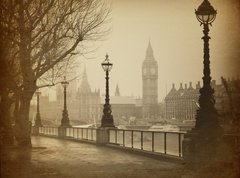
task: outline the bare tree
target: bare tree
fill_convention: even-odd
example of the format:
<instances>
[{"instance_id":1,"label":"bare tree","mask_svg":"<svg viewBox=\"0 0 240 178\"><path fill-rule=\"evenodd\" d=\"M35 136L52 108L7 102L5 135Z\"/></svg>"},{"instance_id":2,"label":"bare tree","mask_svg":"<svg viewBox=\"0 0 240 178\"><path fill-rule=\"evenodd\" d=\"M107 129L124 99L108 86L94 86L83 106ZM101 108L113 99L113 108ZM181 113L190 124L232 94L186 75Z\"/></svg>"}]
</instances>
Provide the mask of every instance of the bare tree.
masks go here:
<instances>
[{"instance_id":1,"label":"bare tree","mask_svg":"<svg viewBox=\"0 0 240 178\"><path fill-rule=\"evenodd\" d=\"M13 72L11 75L14 86L14 92L19 94L20 103L16 123L17 129L19 132L17 134L17 138L19 145L31 145L30 132L29 113L30 101L36 89L38 88L37 83L38 79L62 62L72 59L74 55L81 52L81 48L78 47L85 41L90 40L97 40L106 34L109 30L103 25L107 22L107 18L109 14L109 8L107 4L100 0L42 0L2 0L1 6L1 10L3 14L2 24L6 32L5 39L8 43L10 47L8 51L8 64Z\"/></svg>"}]
</instances>

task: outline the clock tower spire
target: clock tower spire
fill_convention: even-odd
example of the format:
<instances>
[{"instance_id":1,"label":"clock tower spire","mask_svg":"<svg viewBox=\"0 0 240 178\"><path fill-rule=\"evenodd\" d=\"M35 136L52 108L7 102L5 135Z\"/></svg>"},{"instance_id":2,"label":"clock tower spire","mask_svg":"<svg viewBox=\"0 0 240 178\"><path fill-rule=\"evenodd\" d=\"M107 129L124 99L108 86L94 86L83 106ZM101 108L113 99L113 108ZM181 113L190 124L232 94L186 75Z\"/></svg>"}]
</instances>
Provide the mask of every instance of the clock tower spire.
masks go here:
<instances>
[{"instance_id":1,"label":"clock tower spire","mask_svg":"<svg viewBox=\"0 0 240 178\"><path fill-rule=\"evenodd\" d=\"M152 46L150 41L149 39L148 47L147 47L145 59L142 64L142 81L143 101L143 117L146 118L155 118L157 117L158 109L157 110L158 102L158 64L154 57L153 52Z\"/></svg>"}]
</instances>

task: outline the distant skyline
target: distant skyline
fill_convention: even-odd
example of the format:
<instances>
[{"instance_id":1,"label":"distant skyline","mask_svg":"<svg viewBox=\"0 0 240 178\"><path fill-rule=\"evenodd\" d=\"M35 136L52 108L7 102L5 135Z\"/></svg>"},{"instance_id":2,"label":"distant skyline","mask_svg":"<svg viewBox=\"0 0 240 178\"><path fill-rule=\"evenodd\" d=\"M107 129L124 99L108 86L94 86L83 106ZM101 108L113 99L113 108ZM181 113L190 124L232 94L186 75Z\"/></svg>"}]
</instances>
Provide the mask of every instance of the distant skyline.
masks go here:
<instances>
[{"instance_id":1,"label":"distant skyline","mask_svg":"<svg viewBox=\"0 0 240 178\"><path fill-rule=\"evenodd\" d=\"M118 83L121 95L133 95L137 97L142 97L142 74L141 76L142 63L145 57L145 53L150 39L154 53L154 57L158 61L159 75L159 101L162 101L167 92L171 89L173 82L178 89L180 83L186 83L193 82L193 86L200 80L202 84L203 63L203 40L201 40L203 28L196 19L194 11L202 2L202 0L171 0L167 1L159 0L112 0L112 11L110 15L111 20L108 25L111 27L111 32L104 41L93 43L97 49L94 53L87 54L86 57L91 59L84 60L83 57L79 57L83 62L81 66L77 73L81 73L85 64L87 71L89 82L92 90L100 88L101 94L105 94L105 74L101 67L101 63L104 59L107 52L110 59L113 63L113 67L110 73L110 94L114 96L115 88ZM213 79L220 83L220 77L235 77L238 75L239 67L235 62L240 60L240 51L238 50L240 42L240 16L239 10L240 8L238 0L210 0L210 2L218 12L216 19L213 23L209 34L211 38L210 43L211 74Z\"/></svg>"}]
</instances>

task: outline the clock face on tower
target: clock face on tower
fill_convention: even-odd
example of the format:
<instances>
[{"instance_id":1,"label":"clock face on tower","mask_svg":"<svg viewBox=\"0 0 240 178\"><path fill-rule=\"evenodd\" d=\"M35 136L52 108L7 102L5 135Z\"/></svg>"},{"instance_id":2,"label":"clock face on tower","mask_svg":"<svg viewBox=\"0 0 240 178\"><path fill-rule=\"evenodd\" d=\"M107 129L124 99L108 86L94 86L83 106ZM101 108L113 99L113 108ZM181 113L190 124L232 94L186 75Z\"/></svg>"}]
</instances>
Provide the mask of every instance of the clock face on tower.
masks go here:
<instances>
[{"instance_id":1,"label":"clock face on tower","mask_svg":"<svg viewBox=\"0 0 240 178\"><path fill-rule=\"evenodd\" d=\"M150 71L151 74L155 74L156 73L155 68L151 68Z\"/></svg>"}]
</instances>

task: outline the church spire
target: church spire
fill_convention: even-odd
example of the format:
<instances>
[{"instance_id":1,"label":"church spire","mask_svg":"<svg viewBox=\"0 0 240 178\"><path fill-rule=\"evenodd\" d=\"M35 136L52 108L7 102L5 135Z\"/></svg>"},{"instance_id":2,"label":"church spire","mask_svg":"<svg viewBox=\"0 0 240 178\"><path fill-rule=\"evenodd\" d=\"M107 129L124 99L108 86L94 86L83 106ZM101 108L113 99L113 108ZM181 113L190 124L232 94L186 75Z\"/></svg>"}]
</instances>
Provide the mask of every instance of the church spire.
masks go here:
<instances>
[{"instance_id":1,"label":"church spire","mask_svg":"<svg viewBox=\"0 0 240 178\"><path fill-rule=\"evenodd\" d=\"M153 51L150 39L149 40L148 46L146 51L146 55L145 59L148 60L154 60Z\"/></svg>"},{"instance_id":2,"label":"church spire","mask_svg":"<svg viewBox=\"0 0 240 178\"><path fill-rule=\"evenodd\" d=\"M86 71L86 67L85 65L84 70L82 76L82 80L79 88L80 92L91 92L90 86L88 80Z\"/></svg>"},{"instance_id":3,"label":"church spire","mask_svg":"<svg viewBox=\"0 0 240 178\"><path fill-rule=\"evenodd\" d=\"M117 84L115 92L115 96L120 96L120 93L118 84Z\"/></svg>"}]
</instances>

